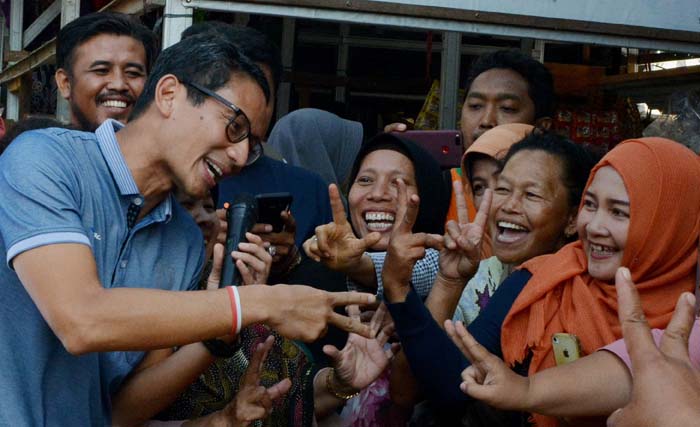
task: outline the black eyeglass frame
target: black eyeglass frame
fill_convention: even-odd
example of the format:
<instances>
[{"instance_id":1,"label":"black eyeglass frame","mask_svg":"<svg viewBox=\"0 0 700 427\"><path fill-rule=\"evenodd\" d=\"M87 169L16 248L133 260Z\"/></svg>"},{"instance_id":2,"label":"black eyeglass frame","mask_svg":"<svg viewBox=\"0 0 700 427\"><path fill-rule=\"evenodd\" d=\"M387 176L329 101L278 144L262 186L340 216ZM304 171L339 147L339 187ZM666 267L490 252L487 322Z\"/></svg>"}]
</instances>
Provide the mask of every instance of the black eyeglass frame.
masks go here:
<instances>
[{"instance_id":1,"label":"black eyeglass frame","mask_svg":"<svg viewBox=\"0 0 700 427\"><path fill-rule=\"evenodd\" d=\"M243 110L225 98L205 87L193 82L182 81L182 83L195 89L203 94L212 98L233 111L235 115L231 117L227 125L227 137L232 144L235 144L244 140L245 139L250 137L250 131L251 125L248 117ZM242 135L238 136L235 140L231 138L228 129L232 126L239 115L245 117L246 129Z\"/></svg>"}]
</instances>

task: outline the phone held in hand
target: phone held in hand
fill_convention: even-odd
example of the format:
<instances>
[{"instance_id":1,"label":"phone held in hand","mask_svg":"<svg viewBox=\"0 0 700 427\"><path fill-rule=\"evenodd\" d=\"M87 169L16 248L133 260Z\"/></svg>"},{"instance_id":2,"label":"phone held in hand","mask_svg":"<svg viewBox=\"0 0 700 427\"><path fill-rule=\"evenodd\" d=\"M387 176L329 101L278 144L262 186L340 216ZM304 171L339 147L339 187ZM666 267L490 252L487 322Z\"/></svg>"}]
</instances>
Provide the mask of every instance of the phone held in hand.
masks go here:
<instances>
[{"instance_id":1,"label":"phone held in hand","mask_svg":"<svg viewBox=\"0 0 700 427\"><path fill-rule=\"evenodd\" d=\"M259 194L255 196L258 208L258 218L257 223L266 224L270 224L273 228L273 232L278 233L284 230L284 223L280 215L284 211L289 211L290 209L293 198L291 194L287 192L279 192L277 193L267 193Z\"/></svg>"},{"instance_id":2,"label":"phone held in hand","mask_svg":"<svg viewBox=\"0 0 700 427\"><path fill-rule=\"evenodd\" d=\"M396 135L411 140L419 145L432 155L443 170L460 166L463 153L462 133L458 130L447 130L421 131L411 130L413 131L397 132Z\"/></svg>"},{"instance_id":3,"label":"phone held in hand","mask_svg":"<svg viewBox=\"0 0 700 427\"><path fill-rule=\"evenodd\" d=\"M553 350L557 366L572 362L580 358L582 354L580 342L577 336L573 334L563 333L555 333L552 337Z\"/></svg>"}]
</instances>

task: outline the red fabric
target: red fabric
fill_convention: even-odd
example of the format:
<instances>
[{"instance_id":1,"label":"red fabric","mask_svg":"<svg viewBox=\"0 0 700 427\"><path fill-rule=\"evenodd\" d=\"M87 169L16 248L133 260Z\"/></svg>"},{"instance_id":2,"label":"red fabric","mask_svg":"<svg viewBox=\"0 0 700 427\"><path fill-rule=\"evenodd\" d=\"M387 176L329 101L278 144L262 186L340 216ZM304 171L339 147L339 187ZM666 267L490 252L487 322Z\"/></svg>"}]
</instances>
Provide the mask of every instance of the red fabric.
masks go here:
<instances>
[{"instance_id":1,"label":"red fabric","mask_svg":"<svg viewBox=\"0 0 700 427\"><path fill-rule=\"evenodd\" d=\"M664 328L670 319L679 294L694 289L700 212L700 161L696 155L678 143L660 138L644 138L623 142L607 154L592 171L587 187L598 169L610 165L622 176L630 201L630 223L622 264L629 268L640 295L645 314L652 328ZM532 352L529 375L555 365L551 342L552 334L560 332L575 334L580 340L584 353L590 353L622 337L617 312L617 298L614 283L600 282L587 274L587 259L580 240L562 248L559 252L530 260L521 266L532 272L532 277L515 302L504 322L501 339L505 361L511 365L522 361ZM538 426L557 425L553 418L534 415Z\"/></svg>"}]
</instances>

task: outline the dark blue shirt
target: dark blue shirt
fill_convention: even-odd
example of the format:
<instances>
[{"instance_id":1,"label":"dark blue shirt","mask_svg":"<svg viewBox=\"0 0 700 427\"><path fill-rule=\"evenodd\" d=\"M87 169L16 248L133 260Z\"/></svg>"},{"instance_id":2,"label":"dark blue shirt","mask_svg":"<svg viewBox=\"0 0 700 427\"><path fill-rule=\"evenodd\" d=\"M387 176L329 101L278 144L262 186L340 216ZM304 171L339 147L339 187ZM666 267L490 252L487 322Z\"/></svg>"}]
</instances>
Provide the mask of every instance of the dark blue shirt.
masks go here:
<instances>
[{"instance_id":1,"label":"dark blue shirt","mask_svg":"<svg viewBox=\"0 0 700 427\"><path fill-rule=\"evenodd\" d=\"M447 406L471 399L460 390L461 373L470 363L452 341L447 334L437 323L413 289L404 303L386 304L395 323L402 347L414 375L418 381L425 396L430 400ZM526 270L516 270L504 281L491 298L489 304L469 326L468 330L480 344L493 354L502 357L502 352L500 339L502 323L517 297L531 277L531 273Z\"/></svg>"},{"instance_id":2,"label":"dark blue shirt","mask_svg":"<svg viewBox=\"0 0 700 427\"><path fill-rule=\"evenodd\" d=\"M291 210L297 226L295 241L300 248L304 241L314 235L317 226L332 222L332 215L327 187L318 174L299 167L293 166L266 156L262 156L250 166L246 166L238 175L228 178L219 183L218 207L222 207L224 202L231 201L238 193L248 193L254 195L264 193L287 192L291 193L293 198Z\"/></svg>"}]
</instances>

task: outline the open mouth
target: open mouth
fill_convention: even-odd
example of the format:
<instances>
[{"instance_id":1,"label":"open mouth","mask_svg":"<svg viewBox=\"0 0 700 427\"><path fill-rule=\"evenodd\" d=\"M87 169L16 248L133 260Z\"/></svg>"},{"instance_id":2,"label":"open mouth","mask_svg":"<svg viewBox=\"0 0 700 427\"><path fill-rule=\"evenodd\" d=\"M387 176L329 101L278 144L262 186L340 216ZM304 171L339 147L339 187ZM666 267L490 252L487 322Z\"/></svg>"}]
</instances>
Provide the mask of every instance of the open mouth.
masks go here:
<instances>
[{"instance_id":1,"label":"open mouth","mask_svg":"<svg viewBox=\"0 0 700 427\"><path fill-rule=\"evenodd\" d=\"M109 108L115 108L126 109L130 104L127 102L123 100L119 100L109 99L110 100L105 100L100 103L101 106Z\"/></svg>"},{"instance_id":2,"label":"open mouth","mask_svg":"<svg viewBox=\"0 0 700 427\"><path fill-rule=\"evenodd\" d=\"M214 181L215 182L223 176L223 172L221 168L214 163L208 159L204 159L204 161L207 167L207 171L213 182Z\"/></svg>"},{"instance_id":3,"label":"open mouth","mask_svg":"<svg viewBox=\"0 0 700 427\"><path fill-rule=\"evenodd\" d=\"M591 243L589 241L589 252L592 259L601 260L607 259L613 256L618 250L614 247Z\"/></svg>"},{"instance_id":4,"label":"open mouth","mask_svg":"<svg viewBox=\"0 0 700 427\"><path fill-rule=\"evenodd\" d=\"M518 242L527 236L530 231L527 227L512 222L504 221L498 221L497 224L498 234L497 232L496 240L501 243L509 244Z\"/></svg>"},{"instance_id":5,"label":"open mouth","mask_svg":"<svg viewBox=\"0 0 700 427\"><path fill-rule=\"evenodd\" d=\"M363 216L368 230L371 231L384 232L390 230L393 226L395 219L395 214L390 212L374 211L366 211Z\"/></svg>"}]
</instances>

